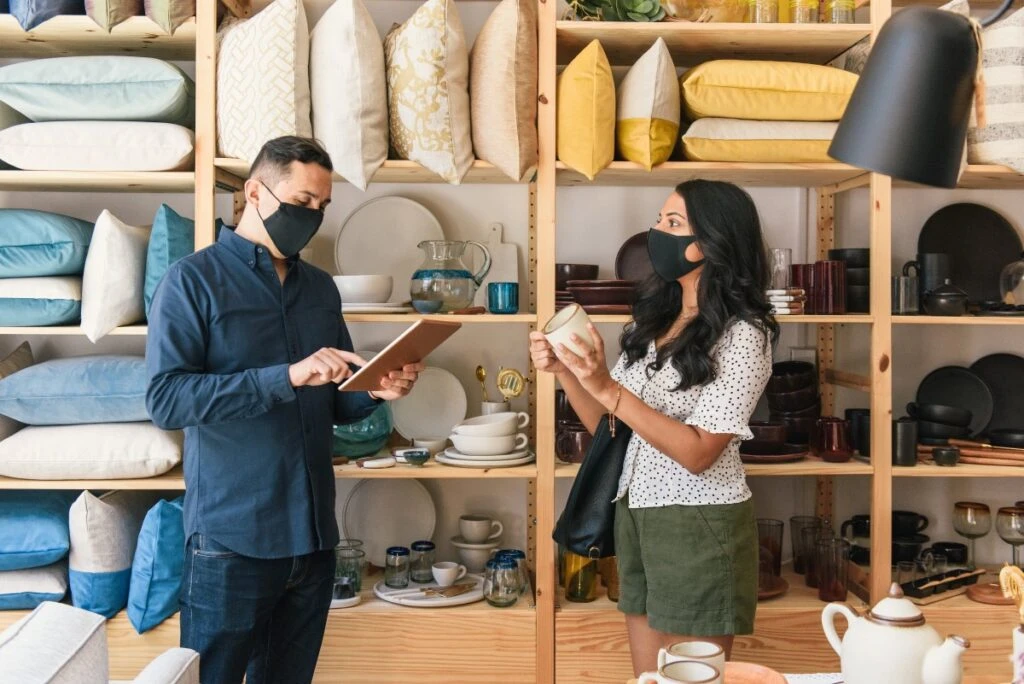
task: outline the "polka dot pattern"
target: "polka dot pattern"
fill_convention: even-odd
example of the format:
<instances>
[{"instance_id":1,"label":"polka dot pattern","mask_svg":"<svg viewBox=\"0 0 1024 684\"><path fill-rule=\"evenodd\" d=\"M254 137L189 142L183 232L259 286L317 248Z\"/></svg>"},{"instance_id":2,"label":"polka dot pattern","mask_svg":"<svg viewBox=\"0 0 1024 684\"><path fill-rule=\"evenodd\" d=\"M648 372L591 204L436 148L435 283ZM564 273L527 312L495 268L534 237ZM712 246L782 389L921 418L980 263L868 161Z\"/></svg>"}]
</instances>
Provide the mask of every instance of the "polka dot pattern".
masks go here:
<instances>
[{"instance_id":1,"label":"polka dot pattern","mask_svg":"<svg viewBox=\"0 0 1024 684\"><path fill-rule=\"evenodd\" d=\"M739 441L752 438L748 423L772 372L772 353L764 332L749 322L737 321L729 326L713 353L718 376L709 384L676 391L681 376L671 363L651 374L647 368L657 360L656 344L651 341L646 358L627 368L625 353L621 355L612 372L612 377L659 412L714 434L733 434L733 438L713 465L702 473L695 474L656 449L636 433L632 436L624 463L616 499L621 499L628 492L630 509L679 505L731 504L747 500L751 495L739 453Z\"/></svg>"}]
</instances>

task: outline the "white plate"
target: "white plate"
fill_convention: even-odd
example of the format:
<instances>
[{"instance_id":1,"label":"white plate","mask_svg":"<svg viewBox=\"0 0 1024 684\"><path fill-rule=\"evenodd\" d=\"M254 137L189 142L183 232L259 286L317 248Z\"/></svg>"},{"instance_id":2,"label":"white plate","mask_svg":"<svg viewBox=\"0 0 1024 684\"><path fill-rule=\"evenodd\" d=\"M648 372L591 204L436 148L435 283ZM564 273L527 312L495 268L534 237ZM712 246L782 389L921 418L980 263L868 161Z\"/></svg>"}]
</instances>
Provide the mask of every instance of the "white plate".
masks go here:
<instances>
[{"instance_id":1,"label":"white plate","mask_svg":"<svg viewBox=\"0 0 1024 684\"><path fill-rule=\"evenodd\" d=\"M357 595L348 599L332 599L330 607L332 609L337 609L353 607L359 605L361 602L361 595Z\"/></svg>"},{"instance_id":2,"label":"white plate","mask_svg":"<svg viewBox=\"0 0 1024 684\"><path fill-rule=\"evenodd\" d=\"M530 454L529 450L522 450L509 454L484 456L463 454L454 447L450 447L444 451L443 455L449 459L467 461L493 461L516 460L526 457Z\"/></svg>"},{"instance_id":3,"label":"white plate","mask_svg":"<svg viewBox=\"0 0 1024 684\"><path fill-rule=\"evenodd\" d=\"M400 435L408 440L417 438L430 439L446 438L455 426L466 418L468 401L465 389L453 374L443 369L435 367L427 367L420 375L412 390L407 396L392 403L393 425Z\"/></svg>"},{"instance_id":4,"label":"white plate","mask_svg":"<svg viewBox=\"0 0 1024 684\"><path fill-rule=\"evenodd\" d=\"M363 314L402 314L413 313L415 310L411 307L396 307L392 308L388 307L364 306L360 307L343 306L342 313Z\"/></svg>"},{"instance_id":5,"label":"white plate","mask_svg":"<svg viewBox=\"0 0 1024 684\"><path fill-rule=\"evenodd\" d=\"M441 464L459 467L474 468L513 467L527 464L535 461L535 455L531 453L527 456L522 458L497 461L470 461L450 458L442 454L437 456L436 461Z\"/></svg>"},{"instance_id":6,"label":"white plate","mask_svg":"<svg viewBox=\"0 0 1024 684\"><path fill-rule=\"evenodd\" d=\"M436 217L422 205L408 198L391 196L373 199L356 208L345 220L335 244L335 263L339 273L345 275L365 275L384 274L393 276L394 286L390 302L408 301L412 275L426 257L417 246L423 240L445 240L443 231Z\"/></svg>"},{"instance_id":7,"label":"white plate","mask_svg":"<svg viewBox=\"0 0 1024 684\"><path fill-rule=\"evenodd\" d=\"M342 528L345 538L363 540L367 561L379 567L385 567L386 548L393 546L408 546L414 541L431 539L435 530L436 512L434 503L428 491L419 481L412 479L365 479L359 481L347 497L342 514Z\"/></svg>"},{"instance_id":8,"label":"white plate","mask_svg":"<svg viewBox=\"0 0 1024 684\"><path fill-rule=\"evenodd\" d=\"M434 597L426 598L418 589L438 586L435 582L419 585L410 582L409 588L399 589L387 587L384 580L378 581L374 588L374 593L382 600L400 605L422 608L435 608L448 607L469 604L483 600L483 577L473 574L467 574L455 584L459 584L471 580L476 583L475 589L453 597Z\"/></svg>"}]
</instances>

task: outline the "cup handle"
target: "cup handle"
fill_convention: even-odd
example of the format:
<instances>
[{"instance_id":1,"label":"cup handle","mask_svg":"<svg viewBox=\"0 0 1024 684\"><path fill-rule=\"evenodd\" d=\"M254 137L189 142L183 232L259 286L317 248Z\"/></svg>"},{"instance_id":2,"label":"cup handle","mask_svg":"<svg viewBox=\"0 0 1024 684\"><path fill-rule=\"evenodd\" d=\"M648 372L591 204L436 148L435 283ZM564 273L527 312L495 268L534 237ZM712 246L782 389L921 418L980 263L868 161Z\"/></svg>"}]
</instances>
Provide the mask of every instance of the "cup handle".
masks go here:
<instances>
[{"instance_id":1,"label":"cup handle","mask_svg":"<svg viewBox=\"0 0 1024 684\"><path fill-rule=\"evenodd\" d=\"M925 516L919 514L919 523L917 531L919 533L921 532L929 526L929 519Z\"/></svg>"},{"instance_id":2,"label":"cup handle","mask_svg":"<svg viewBox=\"0 0 1024 684\"><path fill-rule=\"evenodd\" d=\"M835 617L840 614L846 617L849 626L852 626L855 620L858 616L848 607L844 604L836 602L837 603L830 603L823 608L821 619L824 632L830 645L837 655L841 655L841 647L842 643L837 633L835 626Z\"/></svg>"},{"instance_id":3,"label":"cup handle","mask_svg":"<svg viewBox=\"0 0 1024 684\"><path fill-rule=\"evenodd\" d=\"M645 672L640 675L637 680L637 684L659 684L659 678L657 672Z\"/></svg>"},{"instance_id":4,"label":"cup handle","mask_svg":"<svg viewBox=\"0 0 1024 684\"><path fill-rule=\"evenodd\" d=\"M524 449L528 446L529 440L527 436L523 433L519 433L516 438L516 450L520 450Z\"/></svg>"},{"instance_id":5,"label":"cup handle","mask_svg":"<svg viewBox=\"0 0 1024 684\"><path fill-rule=\"evenodd\" d=\"M658 653L657 666L659 671L663 669L666 663L667 657L667 649L661 648Z\"/></svg>"},{"instance_id":6,"label":"cup handle","mask_svg":"<svg viewBox=\"0 0 1024 684\"><path fill-rule=\"evenodd\" d=\"M529 425L530 419L528 414L524 412L520 412L518 415L519 422L517 427L520 429L524 428Z\"/></svg>"},{"instance_id":7,"label":"cup handle","mask_svg":"<svg viewBox=\"0 0 1024 684\"><path fill-rule=\"evenodd\" d=\"M488 538L488 540L494 540L499 538L503 533L503 524L497 520L492 520L492 533ZM493 531L497 527L496 531Z\"/></svg>"},{"instance_id":8,"label":"cup handle","mask_svg":"<svg viewBox=\"0 0 1024 684\"><path fill-rule=\"evenodd\" d=\"M847 530L853 526L853 520L847 520L842 523L841 528L840 537L844 539L847 537Z\"/></svg>"},{"instance_id":9,"label":"cup handle","mask_svg":"<svg viewBox=\"0 0 1024 684\"><path fill-rule=\"evenodd\" d=\"M458 565L458 573L455 579L457 581L463 578L467 573L467 568L463 565Z\"/></svg>"},{"instance_id":10,"label":"cup handle","mask_svg":"<svg viewBox=\"0 0 1024 684\"><path fill-rule=\"evenodd\" d=\"M915 273L914 275L920 277L921 267L920 263L913 261L907 261L903 267L902 272L905 277L910 277L910 270L914 269Z\"/></svg>"}]
</instances>

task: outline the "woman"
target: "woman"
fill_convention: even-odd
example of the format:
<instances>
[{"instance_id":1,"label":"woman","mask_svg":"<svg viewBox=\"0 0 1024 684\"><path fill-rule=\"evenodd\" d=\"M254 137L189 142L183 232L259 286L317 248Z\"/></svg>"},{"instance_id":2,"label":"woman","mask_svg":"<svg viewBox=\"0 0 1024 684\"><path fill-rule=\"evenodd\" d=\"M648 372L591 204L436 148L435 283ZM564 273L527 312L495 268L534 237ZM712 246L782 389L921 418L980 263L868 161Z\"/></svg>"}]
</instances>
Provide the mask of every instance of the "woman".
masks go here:
<instances>
[{"instance_id":1,"label":"woman","mask_svg":"<svg viewBox=\"0 0 1024 684\"><path fill-rule=\"evenodd\" d=\"M730 655L734 635L752 633L757 597L758 550L755 517L738 450L740 440L753 438L747 424L771 373L771 346L779 333L764 292L771 276L756 209L748 193L729 183L695 180L679 185L663 206L656 226L648 234L648 247L655 273L642 287L633 310L634 320L621 335L622 354L611 373L607 368L604 343L594 326L589 327L593 352L581 358L562 345L553 350L541 333L531 333L531 357L538 370L556 374L571 404L588 430L593 432L604 415L614 416L635 430L623 465L616 505L615 538L620 580L619 609L625 613L635 674L656 669L658 649L675 642L696 639L716 642Z\"/></svg>"}]
</instances>

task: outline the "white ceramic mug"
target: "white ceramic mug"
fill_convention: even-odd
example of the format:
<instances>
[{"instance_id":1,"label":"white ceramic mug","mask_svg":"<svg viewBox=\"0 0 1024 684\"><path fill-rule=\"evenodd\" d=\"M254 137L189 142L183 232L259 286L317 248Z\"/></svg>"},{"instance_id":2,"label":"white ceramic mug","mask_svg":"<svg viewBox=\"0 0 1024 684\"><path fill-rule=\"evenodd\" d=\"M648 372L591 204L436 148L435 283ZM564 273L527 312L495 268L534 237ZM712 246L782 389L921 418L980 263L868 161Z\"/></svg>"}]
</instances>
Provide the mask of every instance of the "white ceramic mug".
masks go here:
<instances>
[{"instance_id":1,"label":"white ceramic mug","mask_svg":"<svg viewBox=\"0 0 1024 684\"><path fill-rule=\"evenodd\" d=\"M500 412L469 419L455 426L452 432L467 436L504 436L514 434L520 429L525 428L529 423L529 415L523 412Z\"/></svg>"},{"instance_id":2,"label":"white ceramic mug","mask_svg":"<svg viewBox=\"0 0 1024 684\"><path fill-rule=\"evenodd\" d=\"M449 587L456 581L465 576L467 572L467 568L463 565L452 562L440 562L432 565L432 572L435 582L441 587Z\"/></svg>"},{"instance_id":3,"label":"white ceramic mug","mask_svg":"<svg viewBox=\"0 0 1024 684\"><path fill-rule=\"evenodd\" d=\"M528 438L524 433L495 437L473 437L452 433L451 439L457 450L463 454L474 456L494 456L510 454L525 449L529 442Z\"/></svg>"},{"instance_id":4,"label":"white ceramic mug","mask_svg":"<svg viewBox=\"0 0 1024 684\"><path fill-rule=\"evenodd\" d=\"M460 517L459 522L459 526L460 534L467 543L476 544L498 539L503 534L503 526L500 521L491 519L483 516L465 515Z\"/></svg>"},{"instance_id":5,"label":"white ceramic mug","mask_svg":"<svg viewBox=\"0 0 1024 684\"><path fill-rule=\"evenodd\" d=\"M511 407L509 401L493 402L483 401L485 402L481 402L481 415L488 415L500 413L510 412Z\"/></svg>"},{"instance_id":6,"label":"white ceramic mug","mask_svg":"<svg viewBox=\"0 0 1024 684\"><path fill-rule=\"evenodd\" d=\"M688 641L675 643L665 648L660 649L658 656L658 665L659 669L670 663L685 660L703 662L712 666L720 671L724 671L725 663L725 653L721 646L712 642L700 641Z\"/></svg>"},{"instance_id":7,"label":"white ceramic mug","mask_svg":"<svg viewBox=\"0 0 1024 684\"><path fill-rule=\"evenodd\" d=\"M431 456L436 456L446 448L447 443L447 439L421 438L413 438L413 445L414 447L427 449Z\"/></svg>"},{"instance_id":8,"label":"white ceramic mug","mask_svg":"<svg viewBox=\"0 0 1024 684\"><path fill-rule=\"evenodd\" d=\"M667 664L656 672L647 672L640 675L637 684L724 684L720 670L708 664L696 661L685 660Z\"/></svg>"},{"instance_id":9,"label":"white ceramic mug","mask_svg":"<svg viewBox=\"0 0 1024 684\"><path fill-rule=\"evenodd\" d=\"M551 346L556 349L559 344L563 344L570 350L581 356L592 351L591 336L587 327L591 321L581 305L573 304L566 307L554 315L543 328L543 334ZM578 335L583 341L583 348L572 340L573 334Z\"/></svg>"}]
</instances>

